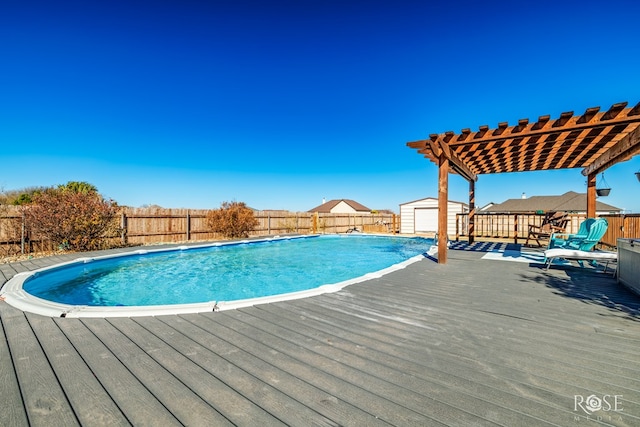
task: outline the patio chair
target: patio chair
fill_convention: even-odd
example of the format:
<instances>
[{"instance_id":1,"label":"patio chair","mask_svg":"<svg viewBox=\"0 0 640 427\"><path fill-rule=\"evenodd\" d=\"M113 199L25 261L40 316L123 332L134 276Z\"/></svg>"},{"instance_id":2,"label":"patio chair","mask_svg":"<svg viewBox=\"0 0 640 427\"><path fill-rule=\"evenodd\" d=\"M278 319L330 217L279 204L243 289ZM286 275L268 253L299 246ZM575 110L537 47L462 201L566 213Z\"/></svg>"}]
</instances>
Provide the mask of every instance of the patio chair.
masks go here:
<instances>
[{"instance_id":1,"label":"patio chair","mask_svg":"<svg viewBox=\"0 0 640 427\"><path fill-rule=\"evenodd\" d=\"M599 251L592 250L604 235L608 227L607 219L601 218L588 218L581 224L577 234L573 234L555 233L551 235L548 249L544 251L546 268L548 269L551 263L554 259L559 258L570 260L576 260L582 268L585 260L590 261L593 265L597 265L597 261L606 262L605 272L609 262L617 261L617 253L613 252Z\"/></svg>"},{"instance_id":2,"label":"patio chair","mask_svg":"<svg viewBox=\"0 0 640 427\"><path fill-rule=\"evenodd\" d=\"M548 249L558 248L573 249L588 251L592 249L604 235L608 227L608 222L603 218L588 218L581 223L577 234L561 233L551 233Z\"/></svg>"},{"instance_id":3,"label":"patio chair","mask_svg":"<svg viewBox=\"0 0 640 427\"><path fill-rule=\"evenodd\" d=\"M529 230L527 239L524 246L531 246L529 242L534 239L538 246L538 247L542 247L540 240L548 240L553 233L563 233L565 230L569 221L568 215L562 212L547 212L544 217L540 226L534 225L529 225Z\"/></svg>"},{"instance_id":4,"label":"patio chair","mask_svg":"<svg viewBox=\"0 0 640 427\"><path fill-rule=\"evenodd\" d=\"M596 251L585 251L562 248L555 248L553 249L549 249L545 251L545 269L548 270L554 259L558 258L568 260L576 260L582 268L584 267L583 262L588 260L594 267L599 262L606 264L604 270L606 273L609 263L617 262L617 252L594 250Z\"/></svg>"}]
</instances>

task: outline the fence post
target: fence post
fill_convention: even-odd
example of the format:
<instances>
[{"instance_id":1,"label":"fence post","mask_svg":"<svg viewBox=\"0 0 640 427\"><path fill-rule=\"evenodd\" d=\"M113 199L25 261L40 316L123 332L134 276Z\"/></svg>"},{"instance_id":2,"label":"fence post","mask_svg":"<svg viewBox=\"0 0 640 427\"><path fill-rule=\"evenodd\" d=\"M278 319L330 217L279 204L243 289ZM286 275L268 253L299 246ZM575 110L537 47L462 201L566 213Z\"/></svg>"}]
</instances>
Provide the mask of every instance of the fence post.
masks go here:
<instances>
[{"instance_id":1,"label":"fence post","mask_svg":"<svg viewBox=\"0 0 640 427\"><path fill-rule=\"evenodd\" d=\"M191 237L191 221L190 212L191 211L187 210L186 217L186 240L189 241Z\"/></svg>"},{"instance_id":2,"label":"fence post","mask_svg":"<svg viewBox=\"0 0 640 427\"><path fill-rule=\"evenodd\" d=\"M127 244L127 218L126 214L123 210L121 216L121 242L124 246L125 245Z\"/></svg>"},{"instance_id":3,"label":"fence post","mask_svg":"<svg viewBox=\"0 0 640 427\"><path fill-rule=\"evenodd\" d=\"M515 214L514 217L514 243L517 244L518 242L518 214Z\"/></svg>"},{"instance_id":4,"label":"fence post","mask_svg":"<svg viewBox=\"0 0 640 427\"><path fill-rule=\"evenodd\" d=\"M21 229L21 254L25 254L25 247L26 231L25 216L24 212L22 212Z\"/></svg>"}]
</instances>

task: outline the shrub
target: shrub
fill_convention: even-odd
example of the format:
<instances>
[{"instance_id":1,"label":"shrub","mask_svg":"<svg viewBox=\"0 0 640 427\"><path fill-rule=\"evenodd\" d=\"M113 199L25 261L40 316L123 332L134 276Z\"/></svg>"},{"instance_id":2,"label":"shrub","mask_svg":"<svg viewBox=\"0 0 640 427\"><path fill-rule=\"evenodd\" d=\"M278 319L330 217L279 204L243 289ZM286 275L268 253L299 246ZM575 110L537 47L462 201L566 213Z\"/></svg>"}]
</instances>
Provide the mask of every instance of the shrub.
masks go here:
<instances>
[{"instance_id":1,"label":"shrub","mask_svg":"<svg viewBox=\"0 0 640 427\"><path fill-rule=\"evenodd\" d=\"M56 188L50 188L32 195L31 202L23 206L25 217L25 221L29 230L50 240L55 245L66 249L81 250L101 249L104 238L112 236L117 232L118 228L116 217L118 210L117 204L111 200L105 200L90 184L84 185L77 185L83 183L70 183Z\"/></svg>"},{"instance_id":2,"label":"shrub","mask_svg":"<svg viewBox=\"0 0 640 427\"><path fill-rule=\"evenodd\" d=\"M253 231L258 224L258 220L254 216L253 210L247 207L244 202L223 202L220 209L212 210L208 212L206 219L208 225L212 231L219 233L228 238L233 238L248 237L250 231Z\"/></svg>"},{"instance_id":3,"label":"shrub","mask_svg":"<svg viewBox=\"0 0 640 427\"><path fill-rule=\"evenodd\" d=\"M89 183L85 182L70 181L63 185L58 185L58 190L65 192L66 191L74 193L88 194L93 193L98 193L97 188L93 185Z\"/></svg>"}]
</instances>

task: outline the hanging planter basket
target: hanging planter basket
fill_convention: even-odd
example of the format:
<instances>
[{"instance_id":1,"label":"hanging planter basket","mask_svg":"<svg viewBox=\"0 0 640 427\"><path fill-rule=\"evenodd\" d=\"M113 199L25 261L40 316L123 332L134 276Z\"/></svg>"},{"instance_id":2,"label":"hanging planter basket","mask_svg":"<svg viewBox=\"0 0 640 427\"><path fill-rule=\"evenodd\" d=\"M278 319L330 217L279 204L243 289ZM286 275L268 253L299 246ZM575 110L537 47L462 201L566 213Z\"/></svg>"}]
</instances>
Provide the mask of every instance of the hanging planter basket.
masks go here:
<instances>
[{"instance_id":1,"label":"hanging planter basket","mask_svg":"<svg viewBox=\"0 0 640 427\"><path fill-rule=\"evenodd\" d=\"M600 181L596 187L596 190L597 196L604 197L608 196L611 190L610 186L609 186L604 177L604 173L603 173ZM640 180L640 177L637 178Z\"/></svg>"}]
</instances>

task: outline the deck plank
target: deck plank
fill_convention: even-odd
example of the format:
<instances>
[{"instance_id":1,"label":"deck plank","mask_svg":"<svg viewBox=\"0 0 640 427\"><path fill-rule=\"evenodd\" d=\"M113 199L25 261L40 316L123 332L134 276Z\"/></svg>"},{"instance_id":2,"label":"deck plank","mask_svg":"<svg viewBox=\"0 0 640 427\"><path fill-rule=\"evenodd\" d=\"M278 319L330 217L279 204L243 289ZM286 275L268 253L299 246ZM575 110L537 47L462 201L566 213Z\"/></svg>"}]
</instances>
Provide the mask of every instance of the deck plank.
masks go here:
<instances>
[{"instance_id":1,"label":"deck plank","mask_svg":"<svg viewBox=\"0 0 640 427\"><path fill-rule=\"evenodd\" d=\"M511 360L518 360L525 355L522 350L528 345L535 347L541 354L531 360L527 364L539 373L545 372L553 383L564 373L570 373L575 382L593 385L602 370L602 366L606 364L610 374L606 381L608 385L616 384L616 380L622 379L626 382L635 382L636 388L640 388L640 378L635 377L636 371L629 368L637 358L637 346L625 348L616 347L616 354L611 354L610 349L614 342L620 344L620 340L600 336L598 341L592 342L587 334L581 333L570 339L566 331L535 323L507 317L497 323L491 314L479 313L473 320L476 331L491 340L492 345L482 352L490 352L494 349L499 349L499 354L488 353L487 364L504 359L500 366L507 366ZM443 313L438 314L432 310L424 316L411 309L405 312L398 307L392 307L392 318L399 320L399 329L410 317L414 325L420 326L415 332L415 337L424 342L435 339L442 343L448 334L441 320ZM589 359L597 365L590 368L584 364L577 368L575 350L581 355L589 354ZM382 311L385 305L373 304L370 297L366 304L371 313ZM323 319L330 304L324 300L323 311L315 314L315 319ZM278 314L283 315L290 311L288 306L277 306ZM372 342L368 339L368 345L380 347L387 346L385 342ZM453 313L448 313L446 318L461 320ZM602 360L602 352L610 353L607 359ZM334 293L334 297L344 302L344 297ZM276 307L264 306L264 310L274 311ZM446 357L455 357L457 353L449 351ZM356 307L350 303L345 306L355 311ZM621 374L613 375L614 371L624 369ZM543 377L537 377L537 382L545 381ZM526 375L532 375L532 372L522 372ZM571 340L566 345L562 340ZM366 330L364 324L359 330ZM522 369L517 364L514 369ZM311 311L315 306L308 306ZM442 352L438 349L432 351Z\"/></svg>"},{"instance_id":2,"label":"deck plank","mask_svg":"<svg viewBox=\"0 0 640 427\"><path fill-rule=\"evenodd\" d=\"M219 352L229 353L228 349L222 350L220 340L216 339L214 345L207 347L197 343L207 336L212 337L207 332L186 322L177 322L177 316L163 316L162 321L148 318L135 319L141 324L159 337L166 337L171 346L182 355L186 357L244 397L253 404L264 409L266 413L258 414L249 414L252 422L266 425L274 421L267 413L273 413L281 414L280 421L288 425L336 425L332 421L322 416L281 391L277 388L239 367L236 361L239 357L237 348L231 352L231 357L226 358ZM220 401L220 395L210 397L220 402L214 406L219 407L231 407L228 402ZM201 380L195 376L192 382L196 386ZM251 363L258 363L255 359Z\"/></svg>"},{"instance_id":3,"label":"deck plank","mask_svg":"<svg viewBox=\"0 0 640 427\"><path fill-rule=\"evenodd\" d=\"M295 323L295 330L283 331L280 325L288 324L281 317L281 312L276 313L267 306L260 306L261 310L254 310L250 313L261 319L259 323L264 330L297 343L302 342L307 349L319 353L332 360L339 360L357 370L394 385L396 389L406 389L411 393L404 393L391 387L385 392L393 399L406 405L411 404L413 395L416 399L413 409L417 411L425 411L429 414L435 414L440 409L442 420L451 426L455 421L465 425L479 424L483 422L510 425L516 425L533 419L527 419L517 412L508 409L531 403L508 393L486 388L483 383L475 383L463 377L450 373L438 376L431 373L433 353L426 352L424 345L414 349L405 347L401 342L386 338L382 340L370 340L374 345L368 346L355 335L340 337L335 328L322 327L317 329L312 327L306 317L304 322ZM536 423L542 426L548 409L546 405L541 405ZM386 354L384 342L393 342L394 356ZM346 320L342 326L346 332L356 325ZM425 396L434 401L429 405L425 405ZM451 364L451 360L447 357L444 363ZM497 396L493 401L489 398L492 394Z\"/></svg>"},{"instance_id":4,"label":"deck plank","mask_svg":"<svg viewBox=\"0 0 640 427\"><path fill-rule=\"evenodd\" d=\"M246 323L248 319L242 310L235 310L215 319L216 323L221 324L241 335L250 336L252 346L259 347L260 354L267 361L330 393L340 393L345 401L391 424L410 425L421 425L440 421L391 399L393 391L405 397L409 395L398 388L394 388L391 384L377 380L375 377L351 370L348 366L317 354L311 354L305 351L303 346L290 343L278 336L269 334L254 325Z\"/></svg>"},{"instance_id":5,"label":"deck plank","mask_svg":"<svg viewBox=\"0 0 640 427\"><path fill-rule=\"evenodd\" d=\"M493 375L482 373L484 366L476 361L464 358L457 360L451 352L434 350L424 345L413 348L404 346L401 342L390 340L381 341L375 338L366 337L349 331L359 329L355 324L347 322L343 323L343 328L330 328L320 322L314 321L309 312L301 310L296 313L304 318L304 322L296 325L296 332L313 339L318 343L329 342L330 346L322 346L322 352L332 359L343 360L356 368L410 389L419 394L426 394L451 407L451 413L457 417L462 413L470 412L498 424L513 425L534 422L541 425L546 421L553 423L548 417L549 407L547 403L551 393L545 393L546 398L538 402L532 401L529 394L526 399L513 391ZM279 319L282 315L288 316L297 314L277 306L260 306L261 310L255 314L264 321L276 325L287 324ZM528 406L528 418L510 408Z\"/></svg>"},{"instance_id":6,"label":"deck plank","mask_svg":"<svg viewBox=\"0 0 640 427\"><path fill-rule=\"evenodd\" d=\"M171 412L149 391L149 387L154 385L154 378L147 378L148 384L142 382L132 374L122 362L115 355L122 347L121 343L117 340L103 342L79 319L56 318L55 321L88 365L102 386L109 394L111 398L132 424L138 426L173 425L177 426L181 424ZM87 319L87 323L91 323L95 328L109 330L109 326L104 319Z\"/></svg>"},{"instance_id":7,"label":"deck plank","mask_svg":"<svg viewBox=\"0 0 640 427\"><path fill-rule=\"evenodd\" d=\"M278 421L259 407L253 404L242 395L190 360L136 322L126 318L115 318L108 321L135 343L147 356L149 360L138 368L131 367L139 376L147 374L152 360L154 365L173 375L176 380L165 379L155 394L164 393L162 400L167 400L175 402L177 406L184 410L185 420L195 417L211 424L223 423L228 424L248 424L250 420L260 420L266 425L279 425ZM200 407L190 407L187 403L195 401L194 396L198 396L198 401L207 404L208 408ZM123 357L128 357L132 350L123 347ZM150 318L145 323L151 325L160 321ZM152 376L162 378L163 373L158 371ZM139 356L129 362L140 364ZM214 408L220 408L217 413L213 415ZM169 340L173 337L164 337Z\"/></svg>"},{"instance_id":8,"label":"deck plank","mask_svg":"<svg viewBox=\"0 0 640 427\"><path fill-rule=\"evenodd\" d=\"M448 313L446 318L458 321L463 326L458 333L462 337L470 327L465 321L472 320L474 327L474 334L479 334L491 340L491 345L482 349L483 353L498 348L517 348L535 343L535 347L540 351L542 360L549 364L557 364L570 359L574 365L577 359L583 360L585 366L589 363L596 363L600 367L604 364L608 364L608 370L624 377L633 377L635 370L628 368L627 364L637 356L634 352L623 348L615 354L610 354L604 362L601 358L603 352L608 353L613 342L600 334L598 342L592 343L587 339L594 333L577 332L573 342L567 343L564 338L566 331L539 323L493 313L488 313L481 310L475 313L462 314ZM381 320L389 316L398 319L402 311L394 308L393 313L381 314L384 307L372 305L369 299L365 306L347 303L337 295L320 298L323 304L323 310L339 310L331 317L349 320L355 314L366 315ZM424 328L417 328L410 339L420 345L421 340L436 336L441 339L446 337ZM429 316L424 317L417 314L411 314L411 322L423 322L426 326L429 321ZM397 334L401 334L406 327L401 321L396 326ZM370 327L380 322L364 322L362 327ZM513 357L504 357L508 360ZM492 357L498 357L495 353Z\"/></svg>"},{"instance_id":9,"label":"deck plank","mask_svg":"<svg viewBox=\"0 0 640 427\"><path fill-rule=\"evenodd\" d=\"M23 399L29 425L47 427L53 425L75 426L79 423L55 374L48 361L48 357L43 350L27 319L21 311L13 310L3 310L2 320L10 351Z\"/></svg>"},{"instance_id":10,"label":"deck plank","mask_svg":"<svg viewBox=\"0 0 640 427\"><path fill-rule=\"evenodd\" d=\"M264 354L272 351L261 346L257 346L248 339L221 325L212 325L210 320L202 316L188 316L170 317L162 317L162 320L198 343L223 357L255 377L279 389L281 393L297 401L289 403L293 409L301 403L310 410L323 416L316 422L312 413L304 412L296 414L287 414L287 417L310 417L311 424L318 425L358 425L379 426L388 425L370 414L337 398L335 394L328 393L299 378L287 369L283 369L264 360ZM300 425L295 423L291 425Z\"/></svg>"},{"instance_id":11,"label":"deck plank","mask_svg":"<svg viewBox=\"0 0 640 427\"><path fill-rule=\"evenodd\" d=\"M0 426L12 426L27 425L28 421L26 412L15 371L13 362L7 341L4 316L7 311L16 310L4 304L0 304L0 395L2 398L2 410L0 410Z\"/></svg>"},{"instance_id":12,"label":"deck plank","mask_svg":"<svg viewBox=\"0 0 640 427\"><path fill-rule=\"evenodd\" d=\"M475 353L451 347L444 337L440 337L435 334L425 334L422 346L413 344L406 346L392 341L376 339L377 334L368 334L364 325L355 324L339 317L325 306L316 312L310 311L305 301L298 301L296 310L291 304L284 305L260 306L265 311L304 318L305 326L320 331L331 331L335 336L326 338L335 346L350 352L361 353L381 363L396 367L406 373L420 377L427 381L446 385L457 390L460 398L446 401L461 402L467 394L497 405L505 405L509 408L526 408L526 413L547 421L562 424L570 417L570 405L563 403L566 397L590 390L596 384L601 383L599 389L605 389L613 384L601 380L601 372L594 376L582 380L583 388L574 381L583 376L579 368L571 378L572 383L569 387L560 380L563 368L542 362L532 367L531 362L536 361L543 356L530 356L526 351L511 353L510 344L496 343L492 337L487 348ZM481 341L466 337L459 337L460 342L472 347L482 346ZM343 325L343 329L327 324L328 320ZM625 388L616 386L618 390L625 393ZM509 365L505 364L504 360L514 360ZM305 327L299 326L299 331L304 331ZM451 328L445 331L451 334Z\"/></svg>"},{"instance_id":13,"label":"deck plank","mask_svg":"<svg viewBox=\"0 0 640 427\"><path fill-rule=\"evenodd\" d=\"M62 387L80 423L84 425L99 425L122 426L130 425L129 421L115 404L70 342L51 318L27 313L26 316L38 340L46 354L50 355L49 360Z\"/></svg>"}]
</instances>

